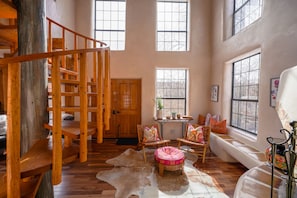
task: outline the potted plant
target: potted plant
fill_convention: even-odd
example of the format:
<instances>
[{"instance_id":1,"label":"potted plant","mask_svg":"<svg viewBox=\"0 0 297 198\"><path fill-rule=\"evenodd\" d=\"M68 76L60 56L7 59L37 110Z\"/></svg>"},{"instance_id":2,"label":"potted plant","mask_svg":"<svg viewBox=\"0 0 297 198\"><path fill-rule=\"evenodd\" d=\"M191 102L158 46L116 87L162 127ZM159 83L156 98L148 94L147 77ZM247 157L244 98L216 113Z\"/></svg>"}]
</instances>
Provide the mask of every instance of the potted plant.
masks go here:
<instances>
[{"instance_id":1,"label":"potted plant","mask_svg":"<svg viewBox=\"0 0 297 198\"><path fill-rule=\"evenodd\" d=\"M157 118L158 120L163 119L162 112L162 110L164 107L162 103L162 99L160 98L158 98L156 99L157 103Z\"/></svg>"}]
</instances>

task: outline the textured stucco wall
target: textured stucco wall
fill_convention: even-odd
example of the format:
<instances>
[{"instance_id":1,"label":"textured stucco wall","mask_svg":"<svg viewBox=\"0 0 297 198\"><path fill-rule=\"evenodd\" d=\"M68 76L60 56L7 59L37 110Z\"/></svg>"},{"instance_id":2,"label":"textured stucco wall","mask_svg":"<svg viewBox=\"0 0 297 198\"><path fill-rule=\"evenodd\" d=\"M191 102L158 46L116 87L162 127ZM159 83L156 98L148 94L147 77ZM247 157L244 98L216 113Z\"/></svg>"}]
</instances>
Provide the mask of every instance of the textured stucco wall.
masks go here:
<instances>
[{"instance_id":1,"label":"textured stucco wall","mask_svg":"<svg viewBox=\"0 0 297 198\"><path fill-rule=\"evenodd\" d=\"M244 31L234 36L230 36L230 23L231 17L230 12L231 10L227 3L234 2L231 0L214 0L212 7L213 18L212 27L212 52L211 75L211 84L219 84L221 88L219 103L211 103L211 112L220 114L229 121L230 110L229 106L231 93L230 81L231 75L231 61L244 54L249 53L254 50L261 52L261 66L259 98L259 128L257 138L238 136L243 141L249 143L262 150L267 146L266 137L270 136L277 137L281 137L279 130L281 127L280 121L274 108L270 107L270 79L274 77L279 77L281 72L287 68L297 65L297 58L296 54L297 48L297 14L296 10L297 6L297 1L291 0L285 0L281 1L275 0L264 0L264 7L262 17Z\"/></svg>"}]
</instances>

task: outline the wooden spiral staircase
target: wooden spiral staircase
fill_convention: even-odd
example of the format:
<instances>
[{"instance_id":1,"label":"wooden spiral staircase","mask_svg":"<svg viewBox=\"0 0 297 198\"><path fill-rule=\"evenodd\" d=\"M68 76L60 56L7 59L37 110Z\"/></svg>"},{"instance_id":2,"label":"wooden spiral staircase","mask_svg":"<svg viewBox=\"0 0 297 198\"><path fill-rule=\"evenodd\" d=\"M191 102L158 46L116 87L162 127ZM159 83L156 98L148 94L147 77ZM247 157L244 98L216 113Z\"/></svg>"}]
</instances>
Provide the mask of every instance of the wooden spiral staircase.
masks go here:
<instances>
[{"instance_id":1,"label":"wooden spiral staircase","mask_svg":"<svg viewBox=\"0 0 297 198\"><path fill-rule=\"evenodd\" d=\"M47 18L48 32L48 52L44 53L0 58L0 68L2 72L1 83L2 87L0 96L3 97L4 109L7 114L7 149L6 172L0 173L0 197L34 197L38 189L43 176L48 170L52 170L52 181L53 185L59 184L62 179L62 165L79 158L81 162L87 161L87 140L89 135L96 135L98 144L103 141L103 129L109 129L110 107L110 51L108 46L104 43L85 36L71 30ZM21 118L20 109L20 86L21 82L20 77L21 62L39 60L46 58L49 72L48 81L49 88L48 101L49 105L48 110L51 120L43 125L51 132L50 138L38 140L27 152L20 158L20 122ZM16 22L17 14L13 4L6 0L0 0L0 49L7 49L10 53L14 53L17 49L17 29ZM62 116L65 112L74 116L75 120L67 121L63 121ZM59 37L54 36L53 29L55 29L55 33L59 30ZM75 144L71 141L78 139L79 144Z\"/></svg>"}]
</instances>

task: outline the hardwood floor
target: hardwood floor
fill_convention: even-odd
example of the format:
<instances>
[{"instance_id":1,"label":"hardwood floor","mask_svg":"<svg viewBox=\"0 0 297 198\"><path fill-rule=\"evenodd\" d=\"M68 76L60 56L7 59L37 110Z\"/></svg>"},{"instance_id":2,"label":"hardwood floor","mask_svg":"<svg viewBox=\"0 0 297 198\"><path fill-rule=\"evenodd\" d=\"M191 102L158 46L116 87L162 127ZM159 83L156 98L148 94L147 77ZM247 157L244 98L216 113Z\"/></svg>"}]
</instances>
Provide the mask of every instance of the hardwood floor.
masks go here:
<instances>
[{"instance_id":1,"label":"hardwood floor","mask_svg":"<svg viewBox=\"0 0 297 198\"><path fill-rule=\"evenodd\" d=\"M109 184L96 179L96 173L102 170L107 170L112 168L112 166L105 163L106 160L117 156L123 152L128 148L136 148L136 146L130 145L117 145L114 139L105 139L103 144L98 144L94 141L90 141L88 145L89 150L87 162L81 163L77 160L76 162L63 166L63 179L62 183L54 187L55 197L60 198L65 198L72 197L70 198L83 197L114 197L115 189ZM214 178L218 184L228 196L233 197L234 190L238 179L247 169L239 163L226 163L221 160L212 153L208 153L205 164L199 163L200 164L195 164L196 168L205 172Z\"/></svg>"},{"instance_id":2,"label":"hardwood floor","mask_svg":"<svg viewBox=\"0 0 297 198\"><path fill-rule=\"evenodd\" d=\"M136 146L130 145L117 145L115 139L105 139L103 144L97 144L95 140L89 141L88 144L88 161L80 164L79 160L63 166L63 176L61 184L54 186L54 190L55 198L73 198L90 197L109 198L114 197L115 191L114 187L104 182L97 179L96 176L97 172L104 170L112 169L112 165L106 164L106 160L117 156L129 148L133 148L136 149ZM195 167L211 176L228 196L233 197L234 190L238 179L247 169L239 163L228 163L224 162L210 152L208 152L205 164L199 163L195 164ZM5 165L5 161L3 157L2 160L0 158L0 172L4 170L2 165ZM178 143L172 142L173 146Z\"/></svg>"}]
</instances>

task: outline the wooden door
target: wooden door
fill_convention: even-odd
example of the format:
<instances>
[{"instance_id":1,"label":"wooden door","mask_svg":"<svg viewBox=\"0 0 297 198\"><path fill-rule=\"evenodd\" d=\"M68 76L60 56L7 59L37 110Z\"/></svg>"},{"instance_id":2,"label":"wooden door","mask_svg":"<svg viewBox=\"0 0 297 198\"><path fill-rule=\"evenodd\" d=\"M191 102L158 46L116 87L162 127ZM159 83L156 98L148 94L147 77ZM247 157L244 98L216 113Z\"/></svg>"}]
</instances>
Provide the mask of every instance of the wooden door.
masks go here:
<instances>
[{"instance_id":1,"label":"wooden door","mask_svg":"<svg viewBox=\"0 0 297 198\"><path fill-rule=\"evenodd\" d=\"M137 131L136 126L141 123L141 79L111 79L111 109L110 130L104 132L104 138L137 138Z\"/></svg>"}]
</instances>

